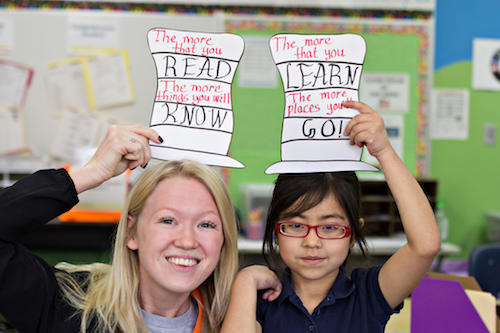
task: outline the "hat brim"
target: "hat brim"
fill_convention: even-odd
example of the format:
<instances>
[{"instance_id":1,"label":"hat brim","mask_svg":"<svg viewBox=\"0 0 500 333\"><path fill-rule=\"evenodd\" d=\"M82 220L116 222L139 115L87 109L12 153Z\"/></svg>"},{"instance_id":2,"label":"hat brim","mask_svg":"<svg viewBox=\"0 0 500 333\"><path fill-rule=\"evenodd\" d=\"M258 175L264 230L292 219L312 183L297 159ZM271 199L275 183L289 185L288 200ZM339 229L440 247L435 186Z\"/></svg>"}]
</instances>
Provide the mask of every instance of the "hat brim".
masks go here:
<instances>
[{"instance_id":1,"label":"hat brim","mask_svg":"<svg viewBox=\"0 0 500 333\"><path fill-rule=\"evenodd\" d=\"M264 173L268 174L302 173L329 172L352 171L379 171L379 169L368 163L359 161L353 161L338 160L334 161L283 161L275 163L267 168Z\"/></svg>"}]
</instances>

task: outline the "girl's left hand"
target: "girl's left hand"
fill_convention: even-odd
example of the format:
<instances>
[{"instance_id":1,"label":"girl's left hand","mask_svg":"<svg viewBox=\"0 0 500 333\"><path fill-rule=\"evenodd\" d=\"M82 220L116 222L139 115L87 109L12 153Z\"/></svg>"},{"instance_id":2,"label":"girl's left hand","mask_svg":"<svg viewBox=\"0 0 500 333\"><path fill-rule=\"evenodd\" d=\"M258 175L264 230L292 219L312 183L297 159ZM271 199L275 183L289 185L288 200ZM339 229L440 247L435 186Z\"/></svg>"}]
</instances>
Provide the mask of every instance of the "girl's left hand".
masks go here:
<instances>
[{"instance_id":1,"label":"girl's left hand","mask_svg":"<svg viewBox=\"0 0 500 333\"><path fill-rule=\"evenodd\" d=\"M382 116L367 105L361 102L353 101L346 101L342 103L344 107L352 108L358 110L360 113L352 118L344 130L344 135L349 136L351 145L356 145L360 147L365 145L371 155L377 158L381 155L388 149L392 149L388 137Z\"/></svg>"}]
</instances>

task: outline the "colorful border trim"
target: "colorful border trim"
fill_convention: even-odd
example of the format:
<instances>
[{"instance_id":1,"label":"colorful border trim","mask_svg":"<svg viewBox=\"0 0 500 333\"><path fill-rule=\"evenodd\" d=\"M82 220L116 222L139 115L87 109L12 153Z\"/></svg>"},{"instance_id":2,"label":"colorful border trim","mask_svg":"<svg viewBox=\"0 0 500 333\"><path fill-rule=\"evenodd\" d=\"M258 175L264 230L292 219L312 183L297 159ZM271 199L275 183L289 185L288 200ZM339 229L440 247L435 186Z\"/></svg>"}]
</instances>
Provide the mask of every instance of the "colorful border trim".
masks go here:
<instances>
[{"instance_id":1,"label":"colorful border trim","mask_svg":"<svg viewBox=\"0 0 500 333\"><path fill-rule=\"evenodd\" d=\"M233 6L211 5L195 5L156 3L137 3L115 2L73 1L49 1L38 0L32 1L28 0L14 2L7 0L0 0L0 8L11 9L40 9L63 10L101 10L162 13L177 14L191 14L195 15L204 14L211 14L222 11L227 14L236 15L262 15L285 16L314 17L359 18L424 20L430 17L432 13L428 11L375 10L364 10L337 8L319 8L256 6Z\"/></svg>"}]
</instances>

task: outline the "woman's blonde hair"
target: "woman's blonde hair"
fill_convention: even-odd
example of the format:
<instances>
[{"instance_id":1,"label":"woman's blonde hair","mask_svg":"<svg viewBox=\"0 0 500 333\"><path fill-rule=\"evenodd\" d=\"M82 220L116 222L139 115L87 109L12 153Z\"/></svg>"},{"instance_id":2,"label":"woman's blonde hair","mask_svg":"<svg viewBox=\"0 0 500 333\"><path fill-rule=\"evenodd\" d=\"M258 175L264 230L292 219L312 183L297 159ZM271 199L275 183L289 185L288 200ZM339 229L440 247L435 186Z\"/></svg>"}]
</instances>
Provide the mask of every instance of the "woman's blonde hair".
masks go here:
<instances>
[{"instance_id":1,"label":"woman's blonde hair","mask_svg":"<svg viewBox=\"0 0 500 333\"><path fill-rule=\"evenodd\" d=\"M62 272L56 274L64 294L70 304L76 308L81 316L81 333L90 330L97 332L147 332L148 330L142 318L138 296L139 284L138 261L136 253L127 247L127 239L135 233L137 219L130 219L134 225L127 225L128 216L137 217L143 209L145 202L160 181L174 177L186 177L196 179L206 186L214 198L222 221L224 240L218 263L214 271L204 283L198 288L201 293L205 318L208 323L208 332L214 333L219 331L228 306L232 283L238 268L237 229L233 204L226 186L216 171L212 168L196 162L186 160L178 161L160 162L146 170L136 182L127 198L117 230L113 254L113 261L111 265L104 264L78 265L59 264L57 268L70 273L89 270L89 275L83 286L75 281L69 274Z\"/></svg>"}]
</instances>

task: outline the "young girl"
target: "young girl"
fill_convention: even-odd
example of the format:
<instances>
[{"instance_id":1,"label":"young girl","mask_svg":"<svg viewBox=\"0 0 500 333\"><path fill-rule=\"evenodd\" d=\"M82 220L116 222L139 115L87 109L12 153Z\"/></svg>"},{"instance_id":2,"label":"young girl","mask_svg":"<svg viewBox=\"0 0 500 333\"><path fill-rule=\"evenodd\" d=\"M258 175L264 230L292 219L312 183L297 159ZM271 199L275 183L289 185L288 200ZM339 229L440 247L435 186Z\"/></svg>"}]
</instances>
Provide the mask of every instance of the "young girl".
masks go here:
<instances>
[{"instance_id":1,"label":"young girl","mask_svg":"<svg viewBox=\"0 0 500 333\"><path fill-rule=\"evenodd\" d=\"M440 237L429 202L418 183L390 145L381 116L362 102L345 102L343 106L357 109L360 113L351 120L345 130L345 135L350 136L351 144L365 145L370 153L378 160L397 204L408 242L383 265L366 269L354 269L350 278L346 276L343 265L356 241L364 252L364 239L361 233L364 222L360 217L360 197L358 180L354 172L295 174L278 175L269 211L264 242L264 251L271 270L263 266L250 266L239 272L233 285L228 313L223 324L222 332L357 332L382 332L391 314L400 310L402 302L419 283L426 273L440 248ZM283 273L279 272L277 250L286 268ZM276 277L273 271L277 271L281 281Z\"/></svg>"}]
</instances>

